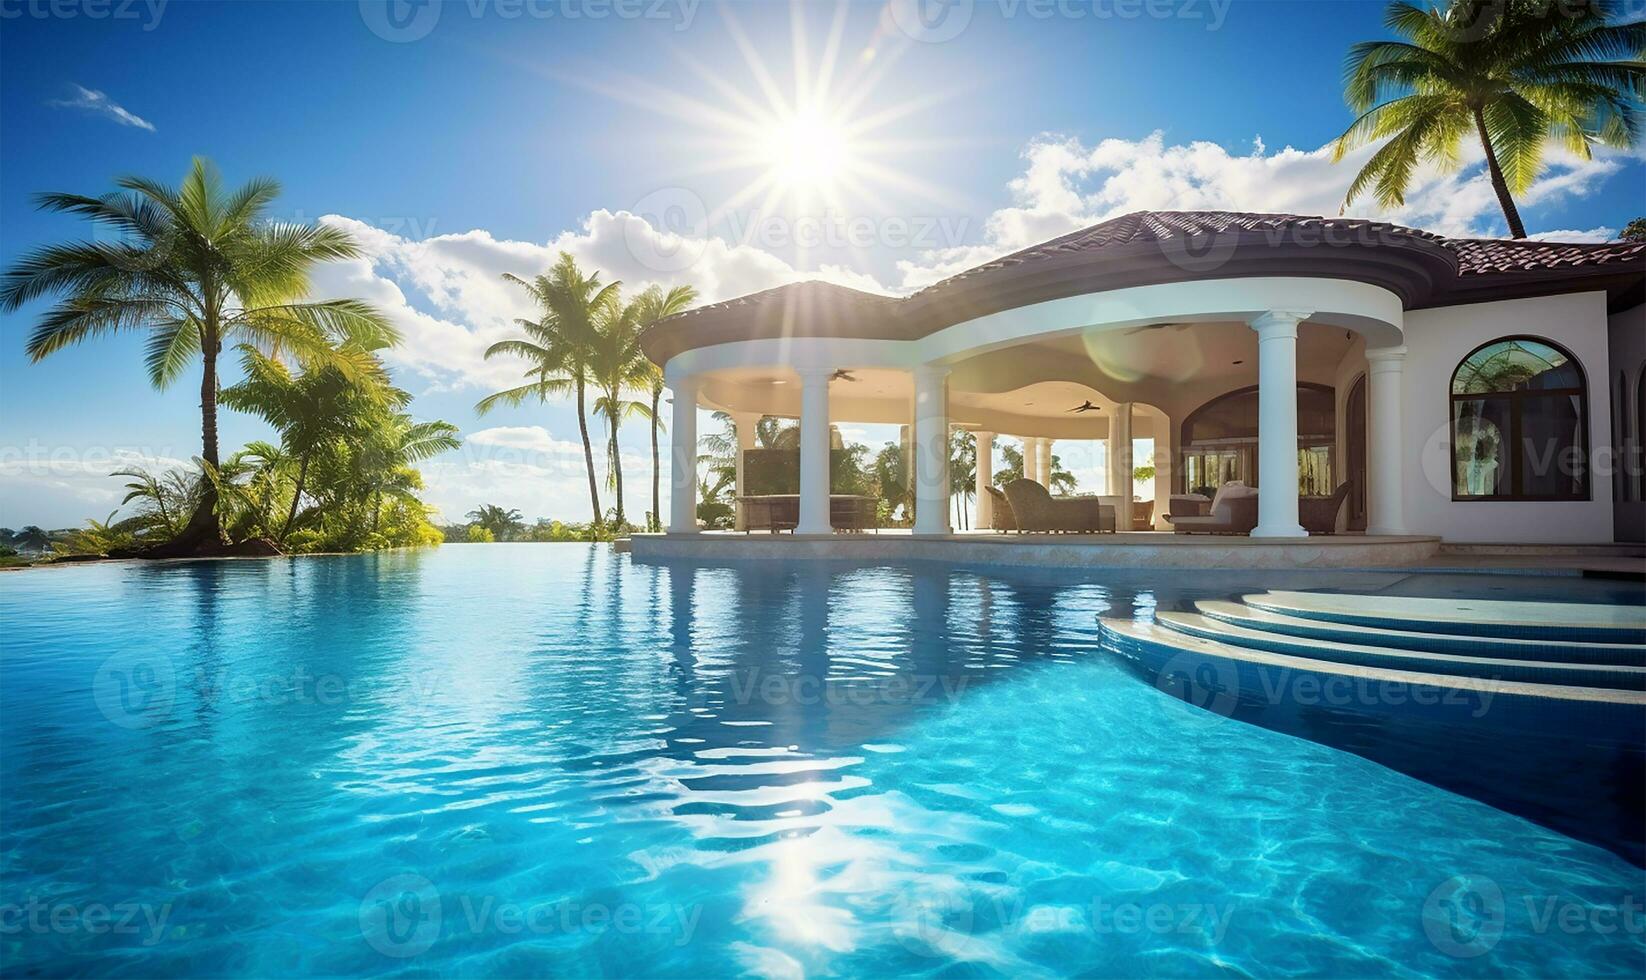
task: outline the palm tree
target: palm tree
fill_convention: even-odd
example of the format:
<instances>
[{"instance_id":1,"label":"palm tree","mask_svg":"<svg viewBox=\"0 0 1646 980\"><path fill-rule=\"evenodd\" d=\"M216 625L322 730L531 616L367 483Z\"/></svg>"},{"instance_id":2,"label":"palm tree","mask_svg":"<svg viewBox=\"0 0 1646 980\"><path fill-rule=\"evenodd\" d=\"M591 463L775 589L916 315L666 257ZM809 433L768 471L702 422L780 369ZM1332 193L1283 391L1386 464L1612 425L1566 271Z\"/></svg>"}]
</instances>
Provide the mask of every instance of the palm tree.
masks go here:
<instances>
[{"instance_id":1,"label":"palm tree","mask_svg":"<svg viewBox=\"0 0 1646 980\"><path fill-rule=\"evenodd\" d=\"M470 523L484 528L492 534L495 540L509 540L524 528L524 515L518 509L506 508L493 504L482 504L476 509L469 512L465 517Z\"/></svg>"},{"instance_id":2,"label":"palm tree","mask_svg":"<svg viewBox=\"0 0 1646 980\"><path fill-rule=\"evenodd\" d=\"M639 331L632 317L635 308L622 304L619 293L614 290L596 316L596 333L590 354L590 379L599 392L593 408L594 413L607 421L607 463L608 483L615 495L614 527L620 531L626 524L621 463L618 436L621 422L624 417L652 418L652 413L646 403L624 397L628 392L649 390L656 370L638 346Z\"/></svg>"},{"instance_id":3,"label":"palm tree","mask_svg":"<svg viewBox=\"0 0 1646 980\"><path fill-rule=\"evenodd\" d=\"M264 220L280 188L274 180L258 178L233 191L226 190L214 166L197 157L178 189L134 175L115 181L124 192L95 197L53 192L36 197L41 209L83 216L121 236L119 241L102 240L47 246L32 251L6 271L0 286L0 309L10 312L39 297L56 294L59 298L30 336L25 349L33 362L87 339L133 330L147 330L146 364L151 384L162 389L172 385L196 358L201 362L202 459L213 468L219 465L217 359L225 343L237 340L313 362L334 361L333 342L378 346L396 339L385 317L364 302L348 299L304 303L310 269L318 262L357 256L360 250L350 237L334 228ZM155 554L181 554L214 548L224 541L214 491L208 484L185 530Z\"/></svg>"},{"instance_id":4,"label":"palm tree","mask_svg":"<svg viewBox=\"0 0 1646 980\"><path fill-rule=\"evenodd\" d=\"M956 529L969 529L967 506L975 492L977 443L974 434L964 430L956 430L951 433L949 458L949 477L951 497L956 500Z\"/></svg>"},{"instance_id":5,"label":"palm tree","mask_svg":"<svg viewBox=\"0 0 1646 980\"><path fill-rule=\"evenodd\" d=\"M384 497L415 501L415 491L422 487L421 477L413 464L461 446L457 427L444 421L417 422L405 413L380 411L375 416L347 438L348 450L341 485L357 505L366 505L370 514L370 532L377 533Z\"/></svg>"},{"instance_id":6,"label":"palm tree","mask_svg":"<svg viewBox=\"0 0 1646 980\"><path fill-rule=\"evenodd\" d=\"M594 528L603 520L586 417L586 389L589 383L590 357L596 333L596 319L602 309L621 288L618 282L601 286L599 273L584 275L571 254L564 251L549 272L530 281L505 273L503 278L524 288L538 305L543 317L537 321L517 319L515 324L525 330L527 337L494 343L485 353L486 358L508 354L527 359L533 365L526 373L531 382L493 394L477 404L477 413L484 414L499 404L518 405L535 396L540 403L569 391L575 394L577 418L583 447Z\"/></svg>"},{"instance_id":7,"label":"palm tree","mask_svg":"<svg viewBox=\"0 0 1646 980\"><path fill-rule=\"evenodd\" d=\"M1638 102L1646 93L1646 21L1612 23L1605 4L1594 0L1548 3L1541 0L1452 0L1442 9L1428 9L1403 1L1389 4L1384 21L1402 40L1363 42L1352 47L1346 62L1345 96L1359 116L1334 145L1334 161L1360 145L1387 139L1350 184L1346 204L1374 185L1379 202L1386 207L1400 206L1419 160L1454 169L1461 165L1460 144L1471 129L1484 148L1487 171L1513 238L1526 237L1512 194L1525 192L1541 172L1546 141L1555 138L1581 159L1589 160L1595 143L1627 149L1639 135Z\"/></svg>"},{"instance_id":8,"label":"palm tree","mask_svg":"<svg viewBox=\"0 0 1646 980\"><path fill-rule=\"evenodd\" d=\"M696 302L697 292L692 286L676 286L666 292L660 286L653 284L630 301L627 310L627 315L637 331L644 331L660 320L685 311ZM660 411L664 385L664 378L661 369L642 357L650 391L649 413L652 460L652 505L649 530L661 531L660 504L660 431L662 427Z\"/></svg>"},{"instance_id":9,"label":"palm tree","mask_svg":"<svg viewBox=\"0 0 1646 980\"><path fill-rule=\"evenodd\" d=\"M381 363L365 351L354 349L343 353L359 362L353 372L342 371L330 364L319 365L295 376L280 362L246 346L243 351L244 380L221 392L221 403L232 409L256 415L277 429L284 454L295 462L296 470L288 511L274 538L283 544L293 527L316 455L336 440L357 431L370 422L373 409L385 405L401 409L410 400L406 393L391 386Z\"/></svg>"}]
</instances>

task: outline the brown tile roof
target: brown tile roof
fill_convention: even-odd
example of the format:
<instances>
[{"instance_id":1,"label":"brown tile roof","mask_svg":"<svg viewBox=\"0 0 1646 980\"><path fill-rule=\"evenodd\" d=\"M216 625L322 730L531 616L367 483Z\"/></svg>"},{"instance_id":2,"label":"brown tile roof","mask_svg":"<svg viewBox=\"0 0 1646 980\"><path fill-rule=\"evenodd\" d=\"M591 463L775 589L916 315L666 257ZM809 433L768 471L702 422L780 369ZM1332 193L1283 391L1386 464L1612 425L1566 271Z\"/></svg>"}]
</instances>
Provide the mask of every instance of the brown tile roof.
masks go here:
<instances>
[{"instance_id":1,"label":"brown tile roof","mask_svg":"<svg viewBox=\"0 0 1646 980\"><path fill-rule=\"evenodd\" d=\"M1007 255L969 269L920 290L915 295L938 291L954 283L999 270L1020 266L1055 255L1088 252L1112 246L1140 243L1157 243L1223 236L1266 236L1278 241L1299 233L1313 234L1316 241L1367 240L1386 235L1420 242L1445 243L1443 236L1388 223L1352 218L1329 218L1281 213L1253 213L1222 211L1142 211L1126 214Z\"/></svg>"},{"instance_id":2,"label":"brown tile roof","mask_svg":"<svg viewBox=\"0 0 1646 980\"><path fill-rule=\"evenodd\" d=\"M659 363L686 349L758 337L831 336L870 339L911 339L973 317L1065 296L1147 284L1254 275L1319 276L1361 281L1391 289L1411 309L1584 290L1606 290L1613 302L1636 303L1646 277L1646 242L1596 244L1453 238L1389 223L1352 218L1222 211L1141 211L1117 217L980 264L900 299L819 281L798 282L698 308L653 325L641 339L649 355Z\"/></svg>"},{"instance_id":3,"label":"brown tile roof","mask_svg":"<svg viewBox=\"0 0 1646 980\"><path fill-rule=\"evenodd\" d=\"M1646 256L1646 242L1573 243L1484 239L1444 239L1444 244L1459 256L1459 276L1472 276L1496 273L1507 273L1624 263Z\"/></svg>"},{"instance_id":4,"label":"brown tile roof","mask_svg":"<svg viewBox=\"0 0 1646 980\"><path fill-rule=\"evenodd\" d=\"M882 314L887 307L898 304L898 298L859 290L820 280L808 280L782 285L742 296L694 308L670 318L670 322L682 321L707 314L735 312L755 313L773 310L820 312L826 315L849 316L871 313Z\"/></svg>"}]
</instances>

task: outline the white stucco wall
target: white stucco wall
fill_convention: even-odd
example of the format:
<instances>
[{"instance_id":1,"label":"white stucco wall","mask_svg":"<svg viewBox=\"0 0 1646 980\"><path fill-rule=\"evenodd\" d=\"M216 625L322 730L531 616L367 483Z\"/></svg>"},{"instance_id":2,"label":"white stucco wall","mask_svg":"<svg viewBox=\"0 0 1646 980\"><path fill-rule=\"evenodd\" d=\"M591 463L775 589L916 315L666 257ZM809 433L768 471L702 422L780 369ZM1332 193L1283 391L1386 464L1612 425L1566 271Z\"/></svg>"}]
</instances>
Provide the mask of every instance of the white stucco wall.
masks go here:
<instances>
[{"instance_id":1,"label":"white stucco wall","mask_svg":"<svg viewBox=\"0 0 1646 980\"><path fill-rule=\"evenodd\" d=\"M1614 437L1620 452L1620 463L1628 458L1634 468L1642 464L1637 451L1646 434L1640 431L1639 400L1646 395L1642 390L1642 370L1646 363L1646 306L1637 306L1611 316L1609 320L1611 370L1608 380L1614 403L1613 419ZM1620 464L1618 475L1613 481L1615 530L1617 541L1646 542L1646 495L1638 472Z\"/></svg>"},{"instance_id":2,"label":"white stucco wall","mask_svg":"<svg viewBox=\"0 0 1646 980\"><path fill-rule=\"evenodd\" d=\"M1612 444L1608 327L1605 293L1595 292L1407 312L1405 318L1407 354L1403 378L1406 463L1404 500L1406 523L1413 532L1436 534L1451 542L1600 543L1613 541L1612 481L1609 467L1600 467L1597 456ZM1570 352L1581 365L1588 388L1588 441L1591 457L1589 501L1452 501L1450 483L1449 380L1459 361L1481 344L1515 334L1547 338Z\"/></svg>"}]
</instances>

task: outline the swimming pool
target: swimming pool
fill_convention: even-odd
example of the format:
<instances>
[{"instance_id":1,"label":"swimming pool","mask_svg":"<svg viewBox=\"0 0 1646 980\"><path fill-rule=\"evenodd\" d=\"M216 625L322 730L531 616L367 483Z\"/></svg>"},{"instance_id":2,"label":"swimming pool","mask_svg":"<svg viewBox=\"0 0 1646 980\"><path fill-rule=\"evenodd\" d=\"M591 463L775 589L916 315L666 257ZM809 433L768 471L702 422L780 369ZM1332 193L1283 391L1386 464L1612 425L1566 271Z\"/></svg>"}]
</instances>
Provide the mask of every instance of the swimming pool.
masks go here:
<instances>
[{"instance_id":1,"label":"swimming pool","mask_svg":"<svg viewBox=\"0 0 1646 980\"><path fill-rule=\"evenodd\" d=\"M760 562L739 566L639 565L599 547L487 545L357 557L37 569L0 578L0 973L638 975L977 973L1452 975L1638 973L1646 947L1641 931L1642 871L1611 852L1320 744L1218 717L1155 691L1098 650L1098 615L1150 617L1154 608L1264 587L1639 602L1639 586L1395 574L1113 573Z\"/></svg>"}]
</instances>

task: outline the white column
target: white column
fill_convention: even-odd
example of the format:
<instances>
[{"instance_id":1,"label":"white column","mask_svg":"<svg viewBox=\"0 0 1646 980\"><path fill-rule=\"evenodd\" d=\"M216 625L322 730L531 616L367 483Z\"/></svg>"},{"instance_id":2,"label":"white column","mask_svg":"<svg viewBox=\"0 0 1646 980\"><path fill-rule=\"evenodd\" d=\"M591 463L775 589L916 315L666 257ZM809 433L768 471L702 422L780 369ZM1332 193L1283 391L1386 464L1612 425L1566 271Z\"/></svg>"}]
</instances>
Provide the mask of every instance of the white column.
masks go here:
<instances>
[{"instance_id":1,"label":"white column","mask_svg":"<svg viewBox=\"0 0 1646 980\"><path fill-rule=\"evenodd\" d=\"M734 428L736 448L735 453L735 497L740 498L747 495L744 452L756 447L757 426L762 415L757 412L728 412ZM734 501L735 529L741 531L746 530L746 516L743 505L740 501Z\"/></svg>"},{"instance_id":2,"label":"white column","mask_svg":"<svg viewBox=\"0 0 1646 980\"><path fill-rule=\"evenodd\" d=\"M1402 375L1406 346L1367 350L1367 484L1368 534L1398 535L1407 533L1403 513L1403 432Z\"/></svg>"},{"instance_id":3,"label":"white column","mask_svg":"<svg viewBox=\"0 0 1646 980\"><path fill-rule=\"evenodd\" d=\"M949 463L948 446L949 430L946 399L946 384L949 368L924 365L914 369L915 397L916 520L914 530L916 534L949 534Z\"/></svg>"},{"instance_id":4,"label":"white column","mask_svg":"<svg viewBox=\"0 0 1646 980\"><path fill-rule=\"evenodd\" d=\"M1169 510L1173 481L1173 466L1174 460L1172 431L1174 427L1173 420L1162 411L1152 416L1151 421L1154 429L1155 501L1153 515L1153 527L1160 529L1170 529L1170 524L1164 521L1164 516Z\"/></svg>"},{"instance_id":5,"label":"white column","mask_svg":"<svg viewBox=\"0 0 1646 980\"><path fill-rule=\"evenodd\" d=\"M1133 497L1134 483L1132 476L1135 468L1133 462L1133 403L1126 402L1117 404L1115 417L1112 421L1114 434L1112 458L1115 484L1110 493L1122 497L1128 504ZM1129 508L1119 521L1129 530L1131 518Z\"/></svg>"},{"instance_id":6,"label":"white column","mask_svg":"<svg viewBox=\"0 0 1646 980\"><path fill-rule=\"evenodd\" d=\"M1036 480L1049 490L1053 471L1052 462L1052 439L1048 437L1042 437L1037 440L1037 475Z\"/></svg>"},{"instance_id":7,"label":"white column","mask_svg":"<svg viewBox=\"0 0 1646 980\"><path fill-rule=\"evenodd\" d=\"M976 510L975 528L988 529L992 527L992 498L987 489L992 485L992 455L995 433L986 431L977 431L975 435L976 445L975 487Z\"/></svg>"},{"instance_id":8,"label":"white column","mask_svg":"<svg viewBox=\"0 0 1646 980\"><path fill-rule=\"evenodd\" d=\"M756 412L736 412L730 414L735 429L737 448L735 487L738 496L746 495L744 451L756 448L758 422L763 416Z\"/></svg>"},{"instance_id":9,"label":"white column","mask_svg":"<svg viewBox=\"0 0 1646 980\"><path fill-rule=\"evenodd\" d=\"M698 530L696 520L697 462L697 414L698 378L689 376L671 380L669 386L673 394L671 438L671 511L669 533L694 533Z\"/></svg>"},{"instance_id":10,"label":"white column","mask_svg":"<svg viewBox=\"0 0 1646 980\"><path fill-rule=\"evenodd\" d=\"M1119 442L1119 423L1117 417L1110 417L1107 421L1107 429L1104 443L1105 453L1104 482L1104 494L1112 496L1119 494L1118 470Z\"/></svg>"},{"instance_id":11,"label":"white column","mask_svg":"<svg viewBox=\"0 0 1646 980\"><path fill-rule=\"evenodd\" d=\"M829 383L833 370L829 368L806 368L798 370L802 383L800 430L800 501L797 534L831 534L829 497L830 493L830 452Z\"/></svg>"},{"instance_id":12,"label":"white column","mask_svg":"<svg viewBox=\"0 0 1646 980\"><path fill-rule=\"evenodd\" d=\"M1258 524L1251 534L1255 537L1302 537L1308 535L1299 522L1298 422L1297 417L1296 347L1298 325L1311 314L1305 311L1267 311L1250 322L1259 337Z\"/></svg>"}]
</instances>

